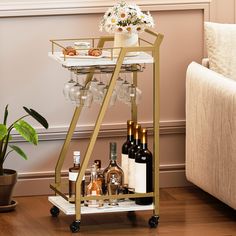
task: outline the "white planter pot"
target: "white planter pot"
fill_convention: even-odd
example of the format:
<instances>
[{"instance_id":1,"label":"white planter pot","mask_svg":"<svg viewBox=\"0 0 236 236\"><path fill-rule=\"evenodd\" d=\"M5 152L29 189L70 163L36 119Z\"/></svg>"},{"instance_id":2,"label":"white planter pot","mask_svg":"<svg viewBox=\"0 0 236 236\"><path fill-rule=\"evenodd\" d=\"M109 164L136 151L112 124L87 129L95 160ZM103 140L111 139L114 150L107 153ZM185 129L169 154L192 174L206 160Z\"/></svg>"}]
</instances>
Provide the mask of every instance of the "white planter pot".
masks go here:
<instances>
[{"instance_id":1,"label":"white planter pot","mask_svg":"<svg viewBox=\"0 0 236 236\"><path fill-rule=\"evenodd\" d=\"M139 40L138 34L132 33L115 33L114 38L114 47L132 47L139 46L139 43L138 38ZM114 56L118 56L120 52L120 49L114 49ZM139 52L132 52L127 54L129 56L133 56L138 55Z\"/></svg>"}]
</instances>

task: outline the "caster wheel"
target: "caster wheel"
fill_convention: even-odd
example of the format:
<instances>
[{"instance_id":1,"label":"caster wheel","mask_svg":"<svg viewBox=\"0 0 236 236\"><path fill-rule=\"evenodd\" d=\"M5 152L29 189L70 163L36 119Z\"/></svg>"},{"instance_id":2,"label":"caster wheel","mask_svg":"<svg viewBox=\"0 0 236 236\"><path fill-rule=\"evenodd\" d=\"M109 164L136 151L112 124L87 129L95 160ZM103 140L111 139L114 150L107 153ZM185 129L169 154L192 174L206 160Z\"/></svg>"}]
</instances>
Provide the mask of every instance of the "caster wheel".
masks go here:
<instances>
[{"instance_id":1,"label":"caster wheel","mask_svg":"<svg viewBox=\"0 0 236 236\"><path fill-rule=\"evenodd\" d=\"M70 229L72 233L75 233L79 231L80 229L80 221L73 221L70 226Z\"/></svg>"},{"instance_id":2,"label":"caster wheel","mask_svg":"<svg viewBox=\"0 0 236 236\"><path fill-rule=\"evenodd\" d=\"M149 222L148 222L150 227L152 228L156 228L158 226L159 220L159 216L155 215L156 216L152 216L149 220Z\"/></svg>"},{"instance_id":3,"label":"caster wheel","mask_svg":"<svg viewBox=\"0 0 236 236\"><path fill-rule=\"evenodd\" d=\"M53 206L50 210L50 212L52 216L53 217L57 217L59 215L60 211L56 206Z\"/></svg>"},{"instance_id":4,"label":"caster wheel","mask_svg":"<svg viewBox=\"0 0 236 236\"><path fill-rule=\"evenodd\" d=\"M128 212L127 213L127 217L130 221L134 222L132 221L136 221L136 215L134 211L130 211Z\"/></svg>"}]
</instances>

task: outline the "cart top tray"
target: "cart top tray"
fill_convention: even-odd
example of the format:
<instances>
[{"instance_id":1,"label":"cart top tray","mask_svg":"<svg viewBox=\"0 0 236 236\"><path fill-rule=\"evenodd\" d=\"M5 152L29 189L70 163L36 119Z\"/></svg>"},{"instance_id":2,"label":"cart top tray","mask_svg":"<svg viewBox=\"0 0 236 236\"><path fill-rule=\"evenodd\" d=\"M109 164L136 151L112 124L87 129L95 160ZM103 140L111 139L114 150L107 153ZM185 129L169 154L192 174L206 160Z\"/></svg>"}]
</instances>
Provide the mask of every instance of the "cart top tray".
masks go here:
<instances>
[{"instance_id":1,"label":"cart top tray","mask_svg":"<svg viewBox=\"0 0 236 236\"><path fill-rule=\"evenodd\" d=\"M95 58L87 57L89 58L83 57L85 58L75 57L76 58L69 57L64 60L64 57L60 56L63 54L60 52L49 52L49 56L61 64L66 67L86 66L93 66L112 65L116 65L117 61L117 59L115 56L113 59L110 57L103 57ZM126 56L124 59L123 64L140 64L144 63L148 64L153 63L153 57L149 54L144 52L140 52L138 55L134 56Z\"/></svg>"},{"instance_id":2,"label":"cart top tray","mask_svg":"<svg viewBox=\"0 0 236 236\"><path fill-rule=\"evenodd\" d=\"M99 213L118 212L137 211L152 210L154 209L153 204L144 206L136 205L134 201L126 200L122 202L119 202L119 206L114 207L110 207L109 205L105 203L103 207L99 208L94 208L88 207L81 205L81 214L90 214ZM53 205L57 207L63 212L67 215L75 215L75 204L70 203L60 196L51 196L47 198Z\"/></svg>"}]
</instances>

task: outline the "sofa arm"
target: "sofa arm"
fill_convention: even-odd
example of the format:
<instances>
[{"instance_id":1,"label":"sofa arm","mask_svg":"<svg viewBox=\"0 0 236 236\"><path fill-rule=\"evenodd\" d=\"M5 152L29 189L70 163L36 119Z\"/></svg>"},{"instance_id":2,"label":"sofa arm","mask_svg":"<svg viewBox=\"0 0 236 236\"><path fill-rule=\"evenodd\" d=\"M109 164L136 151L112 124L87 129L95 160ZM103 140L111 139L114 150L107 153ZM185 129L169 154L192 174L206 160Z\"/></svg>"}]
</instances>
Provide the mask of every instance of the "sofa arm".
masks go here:
<instances>
[{"instance_id":1,"label":"sofa arm","mask_svg":"<svg viewBox=\"0 0 236 236\"><path fill-rule=\"evenodd\" d=\"M209 68L209 58L203 58L202 61L202 65L207 68Z\"/></svg>"},{"instance_id":2,"label":"sofa arm","mask_svg":"<svg viewBox=\"0 0 236 236\"><path fill-rule=\"evenodd\" d=\"M235 209L236 209L236 147L235 143L236 137L236 81L229 79L194 62L188 66L186 78L186 173L187 179L206 191Z\"/></svg>"}]
</instances>

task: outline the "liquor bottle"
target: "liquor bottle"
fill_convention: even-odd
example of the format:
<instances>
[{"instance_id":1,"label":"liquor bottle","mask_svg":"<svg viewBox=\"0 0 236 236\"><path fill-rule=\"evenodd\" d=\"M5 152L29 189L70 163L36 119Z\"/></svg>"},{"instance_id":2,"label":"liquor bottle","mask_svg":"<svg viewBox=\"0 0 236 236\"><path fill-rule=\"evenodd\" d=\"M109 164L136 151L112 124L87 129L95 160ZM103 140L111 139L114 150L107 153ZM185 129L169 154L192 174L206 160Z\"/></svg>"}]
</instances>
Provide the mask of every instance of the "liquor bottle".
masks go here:
<instances>
[{"instance_id":1,"label":"liquor bottle","mask_svg":"<svg viewBox=\"0 0 236 236\"><path fill-rule=\"evenodd\" d=\"M105 191L105 179L103 173L103 171L101 169L101 160L95 160L94 163L97 169L97 181L102 190L102 193L106 192Z\"/></svg>"},{"instance_id":2,"label":"liquor bottle","mask_svg":"<svg viewBox=\"0 0 236 236\"><path fill-rule=\"evenodd\" d=\"M102 190L98 182L97 177L97 169L96 165L93 165L91 169L91 177L90 182L86 188L86 196L101 196L102 194ZM84 204L85 206L92 207L102 207L103 205L103 201L101 200L86 200Z\"/></svg>"},{"instance_id":3,"label":"liquor bottle","mask_svg":"<svg viewBox=\"0 0 236 236\"><path fill-rule=\"evenodd\" d=\"M116 179L116 181L119 185L121 189L123 187L124 175L122 168L118 165L116 161L117 159L117 145L114 141L113 143L110 143L110 162L108 166L104 171L103 174L104 174L106 189L106 193L108 190L108 186L110 182L112 179Z\"/></svg>"},{"instance_id":4,"label":"liquor bottle","mask_svg":"<svg viewBox=\"0 0 236 236\"><path fill-rule=\"evenodd\" d=\"M80 169L80 151L75 151L73 152L73 156L74 166L70 168L69 169L69 198L75 197L75 190L76 182ZM84 176L81 185L81 196L84 196L85 184L85 178ZM72 203L74 203L74 201L72 200L69 201Z\"/></svg>"},{"instance_id":5,"label":"liquor bottle","mask_svg":"<svg viewBox=\"0 0 236 236\"><path fill-rule=\"evenodd\" d=\"M134 139L133 131L134 123L133 121L129 120L127 122L127 139L123 145L122 146L121 163L121 167L124 173L124 187L128 187L129 180L128 179L128 153L129 149L133 143Z\"/></svg>"},{"instance_id":6,"label":"liquor bottle","mask_svg":"<svg viewBox=\"0 0 236 236\"><path fill-rule=\"evenodd\" d=\"M141 125L137 124L136 124L134 128L134 141L133 145L129 148L128 157L128 165L129 183L128 187L129 193L134 193L135 189L135 156L137 152L140 148L140 137Z\"/></svg>"},{"instance_id":7,"label":"liquor bottle","mask_svg":"<svg viewBox=\"0 0 236 236\"><path fill-rule=\"evenodd\" d=\"M152 170L153 162L152 153L148 150L147 143L147 131L144 127L141 131L141 149L136 153L135 162L135 192L138 193L148 193L153 191L153 181ZM154 198L150 197L145 197L147 198L137 198L135 199L135 203L139 205L148 205L152 203Z\"/></svg>"}]
</instances>

